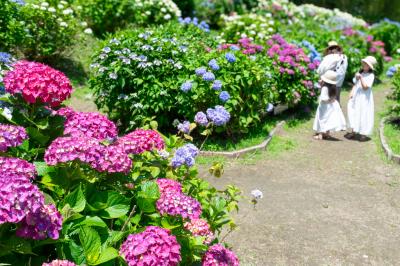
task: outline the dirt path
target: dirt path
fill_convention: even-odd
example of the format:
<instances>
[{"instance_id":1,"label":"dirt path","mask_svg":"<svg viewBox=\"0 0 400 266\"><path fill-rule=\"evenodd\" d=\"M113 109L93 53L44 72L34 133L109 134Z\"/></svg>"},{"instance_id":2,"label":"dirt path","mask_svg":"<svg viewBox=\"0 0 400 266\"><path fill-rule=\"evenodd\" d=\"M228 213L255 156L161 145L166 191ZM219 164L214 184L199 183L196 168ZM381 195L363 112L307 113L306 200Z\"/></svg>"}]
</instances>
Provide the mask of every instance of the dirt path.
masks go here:
<instances>
[{"instance_id":1,"label":"dirt path","mask_svg":"<svg viewBox=\"0 0 400 266\"><path fill-rule=\"evenodd\" d=\"M241 202L240 211L236 218L239 228L227 237L227 241L231 244L241 260L241 265L400 265L400 166L387 163L383 157L375 135L371 141L362 143L344 139L342 133L335 134L339 140L319 142L312 140L312 120L304 125L291 129L282 130L279 134L280 139L287 142L295 143L295 148L282 152L271 154L267 152L261 154L257 160L250 164L243 160L229 161L225 164L225 173L222 179L208 178L217 188L229 184L234 184L240 187L245 195L249 197L251 189L259 189L265 194L255 210L247 199ZM374 92L377 110L382 109L387 89L382 89ZM348 103L344 93L342 103Z\"/></svg>"}]
</instances>

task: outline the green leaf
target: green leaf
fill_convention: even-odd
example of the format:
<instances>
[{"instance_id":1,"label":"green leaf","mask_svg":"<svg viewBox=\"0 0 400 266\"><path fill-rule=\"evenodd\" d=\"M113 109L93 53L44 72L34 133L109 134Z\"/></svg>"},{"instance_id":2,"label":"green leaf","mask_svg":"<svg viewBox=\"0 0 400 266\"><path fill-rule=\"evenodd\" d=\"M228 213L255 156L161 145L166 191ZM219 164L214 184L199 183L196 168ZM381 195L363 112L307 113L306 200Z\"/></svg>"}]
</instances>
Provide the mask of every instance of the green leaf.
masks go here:
<instances>
[{"instance_id":1,"label":"green leaf","mask_svg":"<svg viewBox=\"0 0 400 266\"><path fill-rule=\"evenodd\" d=\"M96 227L107 228L107 224L100 218L96 216L86 216L84 220L79 223L78 226L83 226Z\"/></svg>"},{"instance_id":2,"label":"green leaf","mask_svg":"<svg viewBox=\"0 0 400 266\"><path fill-rule=\"evenodd\" d=\"M99 215L103 217L104 218L110 218L108 219L118 218L122 216L123 216L129 212L129 209L130 205L128 204L117 204L100 211Z\"/></svg>"},{"instance_id":3,"label":"green leaf","mask_svg":"<svg viewBox=\"0 0 400 266\"><path fill-rule=\"evenodd\" d=\"M50 138L49 136L46 136L41 133L37 128L31 127L27 127L26 130L31 139L35 140L36 141L42 145L46 145Z\"/></svg>"},{"instance_id":4,"label":"green leaf","mask_svg":"<svg viewBox=\"0 0 400 266\"><path fill-rule=\"evenodd\" d=\"M49 166L44 162L39 161L35 161L34 163L36 170L38 174L38 176L42 176L46 175L46 174L51 172L55 172L55 168L53 166Z\"/></svg>"},{"instance_id":5,"label":"green leaf","mask_svg":"<svg viewBox=\"0 0 400 266\"><path fill-rule=\"evenodd\" d=\"M148 181L141 184L141 189L138 193L138 195L137 202L140 209L144 212L154 212L155 210L155 203L157 199L159 199L160 195L159 191L158 186L155 182L151 181Z\"/></svg>"},{"instance_id":6,"label":"green leaf","mask_svg":"<svg viewBox=\"0 0 400 266\"><path fill-rule=\"evenodd\" d=\"M11 236L11 237L6 240L8 241L3 242L2 245L3 245L2 249L11 251L17 253L23 254L36 255L32 252L32 248L31 245L29 241L15 236Z\"/></svg>"},{"instance_id":7,"label":"green leaf","mask_svg":"<svg viewBox=\"0 0 400 266\"><path fill-rule=\"evenodd\" d=\"M93 265L98 265L114 259L119 256L118 251L115 249L111 247L107 247L104 251L102 251L99 258L98 259Z\"/></svg>"},{"instance_id":8,"label":"green leaf","mask_svg":"<svg viewBox=\"0 0 400 266\"><path fill-rule=\"evenodd\" d=\"M69 250L72 257L75 262L79 265L83 264L85 261L85 256L83 248L77 244L72 240L70 240L69 245Z\"/></svg>"},{"instance_id":9,"label":"green leaf","mask_svg":"<svg viewBox=\"0 0 400 266\"><path fill-rule=\"evenodd\" d=\"M157 130L158 126L158 125L157 121L151 121L150 124L151 129L156 130Z\"/></svg>"},{"instance_id":10,"label":"green leaf","mask_svg":"<svg viewBox=\"0 0 400 266\"><path fill-rule=\"evenodd\" d=\"M79 185L74 191L66 196L64 200L65 205L67 205L68 204L72 210L76 212L80 212L84 210L85 209L86 201L83 192L81 188L81 185Z\"/></svg>"},{"instance_id":11,"label":"green leaf","mask_svg":"<svg viewBox=\"0 0 400 266\"><path fill-rule=\"evenodd\" d=\"M85 256L88 264L91 265L95 265L98 260L100 256L101 250L101 240L99 234L93 229L87 226L82 226L79 232L79 238L84 251Z\"/></svg>"}]
</instances>

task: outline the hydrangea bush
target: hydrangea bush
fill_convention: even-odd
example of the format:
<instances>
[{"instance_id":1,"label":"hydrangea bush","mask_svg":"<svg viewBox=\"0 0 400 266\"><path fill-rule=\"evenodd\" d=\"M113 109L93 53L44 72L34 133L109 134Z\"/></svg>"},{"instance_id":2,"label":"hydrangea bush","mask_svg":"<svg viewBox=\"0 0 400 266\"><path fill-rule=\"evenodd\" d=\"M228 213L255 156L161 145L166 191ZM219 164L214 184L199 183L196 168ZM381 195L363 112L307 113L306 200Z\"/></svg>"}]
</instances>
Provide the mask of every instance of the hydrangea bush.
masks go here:
<instances>
[{"instance_id":1,"label":"hydrangea bush","mask_svg":"<svg viewBox=\"0 0 400 266\"><path fill-rule=\"evenodd\" d=\"M225 224L236 227L229 213L237 210L240 194L237 188L230 186L221 191L212 187L198 176L194 161L200 150L175 134L167 138L154 129L137 129L126 134L119 133L115 124L102 114L77 112L62 105L71 91L69 80L61 73L45 65L32 62L21 61L14 64L13 69L6 72L5 91L10 92L2 97L13 109L10 116L0 116L0 238L0 258L3 263L14 265L46 265L61 266L110 264L115 265L196 265L204 261L209 261L210 254L216 254L212 245L221 244L219 236ZM224 248L224 261L236 258L233 253ZM23 96L33 91L33 98ZM36 82L27 83L28 79Z\"/></svg>"}]
</instances>

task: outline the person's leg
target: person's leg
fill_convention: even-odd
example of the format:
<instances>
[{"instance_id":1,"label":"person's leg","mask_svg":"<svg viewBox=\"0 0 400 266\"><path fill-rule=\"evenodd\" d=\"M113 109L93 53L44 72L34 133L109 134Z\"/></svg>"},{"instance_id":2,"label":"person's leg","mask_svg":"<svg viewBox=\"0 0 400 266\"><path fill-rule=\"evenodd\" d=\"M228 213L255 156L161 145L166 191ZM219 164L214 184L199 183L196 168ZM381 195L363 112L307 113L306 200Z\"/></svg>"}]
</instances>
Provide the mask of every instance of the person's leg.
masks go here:
<instances>
[{"instance_id":1,"label":"person's leg","mask_svg":"<svg viewBox=\"0 0 400 266\"><path fill-rule=\"evenodd\" d=\"M340 105L340 97L341 91L341 87L337 87L336 98Z\"/></svg>"}]
</instances>

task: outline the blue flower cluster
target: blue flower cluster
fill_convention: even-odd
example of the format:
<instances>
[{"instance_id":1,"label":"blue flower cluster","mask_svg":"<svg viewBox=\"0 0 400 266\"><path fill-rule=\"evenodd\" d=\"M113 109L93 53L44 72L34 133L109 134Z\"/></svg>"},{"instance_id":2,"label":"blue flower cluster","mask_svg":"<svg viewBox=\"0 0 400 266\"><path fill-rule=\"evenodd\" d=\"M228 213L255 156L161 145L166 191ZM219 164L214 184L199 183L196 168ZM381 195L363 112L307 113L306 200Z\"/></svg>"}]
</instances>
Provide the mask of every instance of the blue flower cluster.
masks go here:
<instances>
[{"instance_id":1,"label":"blue flower cluster","mask_svg":"<svg viewBox=\"0 0 400 266\"><path fill-rule=\"evenodd\" d=\"M203 76L207 71L208 70L204 67L200 67L196 69L195 72L197 76Z\"/></svg>"},{"instance_id":2,"label":"blue flower cluster","mask_svg":"<svg viewBox=\"0 0 400 266\"><path fill-rule=\"evenodd\" d=\"M202 77L204 81L206 81L211 82L215 80L215 75L211 72L207 72L202 76L204 77Z\"/></svg>"},{"instance_id":3,"label":"blue flower cluster","mask_svg":"<svg viewBox=\"0 0 400 266\"><path fill-rule=\"evenodd\" d=\"M189 81L187 81L182 84L180 89L182 90L180 91L186 92L190 91L192 88L192 83Z\"/></svg>"},{"instance_id":4,"label":"blue flower cluster","mask_svg":"<svg viewBox=\"0 0 400 266\"><path fill-rule=\"evenodd\" d=\"M207 115L203 112L198 112L195 116L194 121L198 124L202 126L207 126L209 121L208 122Z\"/></svg>"},{"instance_id":5,"label":"blue flower cluster","mask_svg":"<svg viewBox=\"0 0 400 266\"><path fill-rule=\"evenodd\" d=\"M3 63L7 64L11 63L12 59L12 58L11 54L4 52L0 52L0 63Z\"/></svg>"},{"instance_id":6,"label":"blue flower cluster","mask_svg":"<svg viewBox=\"0 0 400 266\"><path fill-rule=\"evenodd\" d=\"M270 103L268 103L266 107L266 112L270 113L273 112L274 108L274 105Z\"/></svg>"},{"instance_id":7,"label":"blue flower cluster","mask_svg":"<svg viewBox=\"0 0 400 266\"><path fill-rule=\"evenodd\" d=\"M220 105L216 106L214 107L216 108L208 108L207 111L207 116L210 120L212 122L217 126L222 126L226 124L230 119L230 113L222 106L218 106Z\"/></svg>"},{"instance_id":8,"label":"blue flower cluster","mask_svg":"<svg viewBox=\"0 0 400 266\"><path fill-rule=\"evenodd\" d=\"M177 127L179 131L185 133L185 134L189 134L190 132L190 122L188 121L184 121L183 123L179 123Z\"/></svg>"},{"instance_id":9,"label":"blue flower cluster","mask_svg":"<svg viewBox=\"0 0 400 266\"><path fill-rule=\"evenodd\" d=\"M386 22L397 26L400 27L400 22L391 20L387 18L385 18L382 20Z\"/></svg>"},{"instance_id":10,"label":"blue flower cluster","mask_svg":"<svg viewBox=\"0 0 400 266\"><path fill-rule=\"evenodd\" d=\"M400 67L400 64L390 67L386 73L386 76L391 78L392 77L394 76L397 71L399 71Z\"/></svg>"},{"instance_id":11,"label":"blue flower cluster","mask_svg":"<svg viewBox=\"0 0 400 266\"><path fill-rule=\"evenodd\" d=\"M220 96L219 94L219 99L223 102L225 102L229 100L230 98L230 94L226 91L221 91Z\"/></svg>"},{"instance_id":12,"label":"blue flower cluster","mask_svg":"<svg viewBox=\"0 0 400 266\"><path fill-rule=\"evenodd\" d=\"M220 68L216 60L215 59L211 59L213 60L210 60L208 64L211 69L215 71L218 71Z\"/></svg>"},{"instance_id":13,"label":"blue flower cluster","mask_svg":"<svg viewBox=\"0 0 400 266\"><path fill-rule=\"evenodd\" d=\"M26 3L22 0L11 0L11 2L15 3L21 6L24 6Z\"/></svg>"},{"instance_id":14,"label":"blue flower cluster","mask_svg":"<svg viewBox=\"0 0 400 266\"><path fill-rule=\"evenodd\" d=\"M177 168L183 165L187 165L189 167L193 166L195 163L195 157L198 155L199 151L197 147L192 144L187 144L177 149L171 162L172 167Z\"/></svg>"},{"instance_id":15,"label":"blue flower cluster","mask_svg":"<svg viewBox=\"0 0 400 266\"><path fill-rule=\"evenodd\" d=\"M303 40L301 43L301 46L306 47L310 52L310 54L308 55L312 62L318 61L321 62L322 60L321 54L316 50L315 46L308 41L307 40Z\"/></svg>"},{"instance_id":16,"label":"blue flower cluster","mask_svg":"<svg viewBox=\"0 0 400 266\"><path fill-rule=\"evenodd\" d=\"M180 24L184 25L188 25L191 24L197 27L205 32L209 32L210 30L210 26L204 21L199 22L198 18L194 17L193 19L189 17L184 18L184 20L181 16L178 20Z\"/></svg>"},{"instance_id":17,"label":"blue flower cluster","mask_svg":"<svg viewBox=\"0 0 400 266\"><path fill-rule=\"evenodd\" d=\"M228 61L230 63L234 63L236 60L236 58L234 54L230 53L226 53L225 57Z\"/></svg>"},{"instance_id":18,"label":"blue flower cluster","mask_svg":"<svg viewBox=\"0 0 400 266\"><path fill-rule=\"evenodd\" d=\"M216 90L220 90L222 87L222 82L219 80L215 80L212 85L212 89Z\"/></svg>"}]
</instances>

